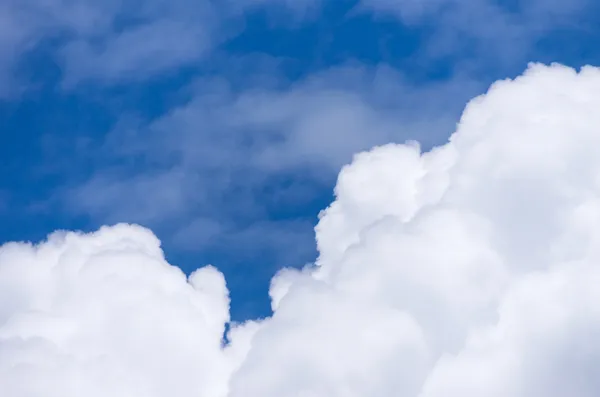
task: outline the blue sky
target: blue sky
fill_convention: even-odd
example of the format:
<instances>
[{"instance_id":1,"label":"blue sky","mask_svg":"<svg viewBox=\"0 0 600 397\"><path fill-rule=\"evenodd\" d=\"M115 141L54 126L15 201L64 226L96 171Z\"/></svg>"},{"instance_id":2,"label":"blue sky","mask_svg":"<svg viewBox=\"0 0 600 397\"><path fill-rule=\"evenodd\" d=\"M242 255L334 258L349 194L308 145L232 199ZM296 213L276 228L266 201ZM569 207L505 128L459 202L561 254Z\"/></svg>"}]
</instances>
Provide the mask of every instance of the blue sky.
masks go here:
<instances>
[{"instance_id":1,"label":"blue sky","mask_svg":"<svg viewBox=\"0 0 600 397\"><path fill-rule=\"evenodd\" d=\"M600 38L600 16L593 1L395 0L279 0L207 1L124 0L103 2L6 0L0 3L0 241L39 240L55 229L92 230L104 224L135 222L150 227L161 238L168 260L188 271L210 262L224 272L231 290L233 319L247 319L268 314L267 286L274 272L282 266L300 266L316 258L313 230L318 212L330 203L337 172L357 152L379 144L417 139L425 149L447 140L467 100L485 91L492 81L521 74L529 61L560 62L574 67L598 63L597 43Z\"/></svg>"}]
</instances>

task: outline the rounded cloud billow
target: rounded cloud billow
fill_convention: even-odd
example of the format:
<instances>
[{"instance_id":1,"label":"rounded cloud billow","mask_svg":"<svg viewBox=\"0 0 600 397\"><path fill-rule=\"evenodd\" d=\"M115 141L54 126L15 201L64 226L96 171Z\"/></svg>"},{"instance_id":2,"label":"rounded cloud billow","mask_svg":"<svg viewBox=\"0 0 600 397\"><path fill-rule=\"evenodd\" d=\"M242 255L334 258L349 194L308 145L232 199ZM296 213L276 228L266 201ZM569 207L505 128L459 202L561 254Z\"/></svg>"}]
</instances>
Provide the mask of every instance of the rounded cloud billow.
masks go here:
<instances>
[{"instance_id":1,"label":"rounded cloud billow","mask_svg":"<svg viewBox=\"0 0 600 397\"><path fill-rule=\"evenodd\" d=\"M531 65L523 76L494 84L486 94L470 101L449 143L422 154L417 144L383 146L358 155L339 175L335 202L323 212L316 230L319 257L314 268L282 270L272 281L273 317L231 326L226 347L221 339L229 318L229 299L223 276L211 266L200 269L188 277L165 261L156 236L142 227L127 225L107 226L92 234L56 233L39 245L9 243L0 248L0 395L10 397L167 397L392 397L507 397L590 397L600 395L600 382L596 372L600 364L600 155L600 68L586 67L579 72L563 66Z\"/></svg>"}]
</instances>

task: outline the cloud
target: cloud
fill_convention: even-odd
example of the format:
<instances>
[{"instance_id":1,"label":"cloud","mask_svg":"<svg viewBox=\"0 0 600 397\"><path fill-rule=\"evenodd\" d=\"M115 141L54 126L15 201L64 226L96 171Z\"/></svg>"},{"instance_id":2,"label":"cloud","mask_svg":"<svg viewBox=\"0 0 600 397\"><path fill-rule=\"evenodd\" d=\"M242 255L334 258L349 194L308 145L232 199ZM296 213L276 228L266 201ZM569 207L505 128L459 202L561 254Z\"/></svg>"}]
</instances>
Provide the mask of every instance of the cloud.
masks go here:
<instances>
[{"instance_id":1,"label":"cloud","mask_svg":"<svg viewBox=\"0 0 600 397\"><path fill-rule=\"evenodd\" d=\"M143 2L135 0L94 2L89 0L61 1L6 0L0 6L2 27L0 43L0 95L4 97L19 92L32 76L26 75L31 67L23 67L31 54L41 54L60 67L63 88L73 88L84 82L96 82L103 86L144 81L188 68L196 67L224 43L245 29L245 15L261 11L269 16L269 23L295 27L300 22L313 21L327 5L326 0L291 0L198 1L184 0L178 1L154 0ZM424 27L430 31L422 46L424 59L457 56L463 69L468 61L479 60L470 66L476 67L484 60L493 59L487 66L521 61L526 49L530 49L538 39L554 29L566 27L571 30L580 28L574 21L593 14L592 4L588 0L519 2L515 5L486 0L456 1L452 0L416 1L362 0L358 8L380 15L393 15L410 28Z\"/></svg>"},{"instance_id":2,"label":"cloud","mask_svg":"<svg viewBox=\"0 0 600 397\"><path fill-rule=\"evenodd\" d=\"M579 72L563 66L531 65L522 77L495 83L487 93L470 101L449 143L423 153L417 144L388 144L360 154L339 173L335 201L323 212L315 233L320 254L317 263L302 270L285 269L272 280L273 316L261 321L233 325L225 348L220 340L229 317L227 293L222 275L212 267L204 267L188 278L165 262L157 240L149 230L129 225L106 227L93 234L56 233L39 245L8 243L0 251L0 382L10 397L102 395L161 396L168 394L220 397L375 396L401 395L419 397L456 396L596 396L600 390L595 370L600 362L600 350L596 336L600 330L598 284L600 193L598 169L600 68L586 67Z\"/></svg>"},{"instance_id":3,"label":"cloud","mask_svg":"<svg viewBox=\"0 0 600 397\"><path fill-rule=\"evenodd\" d=\"M430 1L408 0L403 1L391 0L362 0L362 6L371 8L376 11L392 13L402 18L408 22L416 22L422 19L437 16L441 13L447 13L456 15L478 11L487 10L495 12L498 18L503 15L508 18L513 17L517 20L527 15L536 17L527 23L532 25L552 23L560 20L565 17L579 12L588 4L587 0L577 0L567 3L555 0L536 0L525 2L518 1L512 2L506 1L472 0L464 2L453 0L434 0ZM465 29L480 29L485 21L480 18L473 21L474 25ZM482 17L490 13L486 12Z\"/></svg>"},{"instance_id":4,"label":"cloud","mask_svg":"<svg viewBox=\"0 0 600 397\"><path fill-rule=\"evenodd\" d=\"M266 251L283 263L303 262L311 259L312 219L294 219L295 208L310 206L334 182L337 169L351 160L353 153L384 143L419 139L429 146L444 139L452 130L462 102L480 91L481 83L457 76L454 80L417 86L408 82L401 73L385 65L373 68L350 64L311 75L302 81L291 83L281 79L268 86L250 83L240 91L218 79L201 80L192 85L190 99L157 119L144 121L126 129L117 127L106 139L104 159L95 165L93 174L60 193L64 208L71 213L89 215L97 222L141 222L169 235L178 247L215 249L226 246L248 247L250 258ZM301 236L307 244L296 251L290 251L281 241L285 235ZM289 209L290 216L279 217L270 215L273 207ZM208 223L211 233L199 232L195 225Z\"/></svg>"},{"instance_id":5,"label":"cloud","mask_svg":"<svg viewBox=\"0 0 600 397\"><path fill-rule=\"evenodd\" d=\"M68 396L137 395L160 396L174 392L183 396L190 395L209 396L222 395L226 386L222 381L231 367L219 346L225 323L229 319L227 290L222 275L212 267L201 268L187 279L181 271L165 262L156 237L144 228L119 224L88 235L58 232L39 245L10 243L3 246L0 252L0 381L4 395L13 397L30 396Z\"/></svg>"},{"instance_id":6,"label":"cloud","mask_svg":"<svg viewBox=\"0 0 600 397\"><path fill-rule=\"evenodd\" d=\"M341 171L336 189L337 199L323 214L317 230L320 257L315 270L303 274L286 271L281 281L276 277L273 288L278 304L273 318L257 333L248 356L232 383L232 395L294 396L363 395L458 396L596 395L599 386L591 372L600 359L593 336L600 320L594 283L598 280L596 218L599 208L595 148L600 139L596 131L598 96L593 93L600 84L600 69L586 68L579 73L565 67L533 65L520 79L495 83L487 94L473 100L467 107L456 132L447 144L422 155L415 145L387 145L357 156L352 164Z\"/></svg>"},{"instance_id":7,"label":"cloud","mask_svg":"<svg viewBox=\"0 0 600 397\"><path fill-rule=\"evenodd\" d=\"M135 176L131 179L120 180L109 174L101 174L93 176L86 184L68 193L69 205L75 206L76 211L82 211L96 218L100 218L112 223L124 218L134 219L138 222L159 221L169 216L175 216L185 210L186 205L191 205L186 201L186 197L193 193L197 199L201 198L198 192L186 192L186 183L190 182L190 177L174 169L166 171Z\"/></svg>"},{"instance_id":8,"label":"cloud","mask_svg":"<svg viewBox=\"0 0 600 397\"><path fill-rule=\"evenodd\" d=\"M72 89L83 83L99 83L102 87L143 82L183 70L196 69L228 40L240 34L246 27L245 15L259 12L267 15L269 24L290 27L302 22L311 22L332 4L324 0L286 0L200 1L182 0L178 1L154 0L142 2L136 0L95 2L88 0L49 0L43 1L21 0L6 0L0 7L2 22L0 45L0 97L7 97L26 88L36 74L34 64L41 57L59 68L63 88ZM361 0L355 9L398 18L407 29L425 29L420 54L411 54L411 62L425 69L432 68L431 60L449 58L461 68L484 73L479 69L483 63L489 69L496 66L503 73L506 66L520 66L525 54L530 52L540 38L557 29L577 30L582 28L582 21L590 22L585 16L595 15L594 5L589 0L509 2L482 0L459 1L451 0L417 1L413 0Z\"/></svg>"},{"instance_id":9,"label":"cloud","mask_svg":"<svg viewBox=\"0 0 600 397\"><path fill-rule=\"evenodd\" d=\"M538 41L553 31L565 30L574 32L580 29L589 22L588 16L595 15L596 7L594 2L587 0L578 0L567 2L556 0L511 1L495 0L433 0L429 1L413 0L361 0L356 9L365 12L370 12L379 17L389 17L396 18L408 28L425 28L428 33L418 57L427 66L432 60L451 59L457 69L469 69L473 73L488 73L497 70L503 73L507 68L512 71L516 67L521 68L522 63L531 59ZM541 56L548 56L547 52Z\"/></svg>"},{"instance_id":10,"label":"cloud","mask_svg":"<svg viewBox=\"0 0 600 397\"><path fill-rule=\"evenodd\" d=\"M224 41L237 34L243 27L243 18L246 13L266 8L285 11L279 14L302 15L313 9L312 0L293 2L273 0L234 2L225 1L217 2L206 0L194 1L186 0L178 1L154 0L142 2L135 0L109 0L100 3L88 0L67 1L63 0L36 1L32 0L5 0L0 7L1 21L0 58L0 96L7 96L22 89L19 83L27 83L29 78L20 71L20 65L27 60L27 56L40 49L42 54L49 54L53 62L59 64L62 70L63 88L74 88L77 83L93 81L108 86L125 82L140 82L159 75L196 65Z\"/></svg>"}]
</instances>

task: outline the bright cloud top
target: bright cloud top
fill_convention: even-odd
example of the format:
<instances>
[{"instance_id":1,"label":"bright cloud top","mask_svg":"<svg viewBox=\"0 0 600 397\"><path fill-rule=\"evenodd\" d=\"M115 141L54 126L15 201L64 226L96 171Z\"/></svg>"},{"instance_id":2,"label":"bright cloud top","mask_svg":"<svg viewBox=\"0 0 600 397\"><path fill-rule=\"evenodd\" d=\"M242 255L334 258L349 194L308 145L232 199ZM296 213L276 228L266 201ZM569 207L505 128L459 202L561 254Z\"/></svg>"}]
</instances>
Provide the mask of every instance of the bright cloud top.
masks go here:
<instances>
[{"instance_id":1,"label":"bright cloud top","mask_svg":"<svg viewBox=\"0 0 600 397\"><path fill-rule=\"evenodd\" d=\"M272 280L273 316L267 320L231 326L228 347L222 347L222 334L229 319L227 290L222 275L212 267L204 267L189 277L165 262L158 240L147 229L125 225L104 228L93 234L56 233L40 245L9 243L0 249L0 386L8 397L143 396L269 397L448 396L598 396L600 389L595 370L600 364L600 294L597 286L600 280L600 157L596 154L600 143L600 69L589 67L578 73L566 67L533 65L521 78L495 83L487 94L470 102L450 143L423 154L415 144L382 146L360 155L339 174L335 202L323 213L316 231L320 256L314 268L282 271Z\"/></svg>"}]
</instances>

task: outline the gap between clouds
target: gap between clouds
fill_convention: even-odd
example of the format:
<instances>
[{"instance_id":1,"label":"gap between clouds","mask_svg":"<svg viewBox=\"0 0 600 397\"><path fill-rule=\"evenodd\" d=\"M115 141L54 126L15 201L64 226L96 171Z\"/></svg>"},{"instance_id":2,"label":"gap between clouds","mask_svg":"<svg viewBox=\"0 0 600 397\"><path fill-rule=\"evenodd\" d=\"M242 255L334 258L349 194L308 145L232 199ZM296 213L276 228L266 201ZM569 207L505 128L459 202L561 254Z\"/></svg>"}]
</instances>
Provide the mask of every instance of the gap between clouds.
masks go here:
<instances>
[{"instance_id":1,"label":"gap between clouds","mask_svg":"<svg viewBox=\"0 0 600 397\"><path fill-rule=\"evenodd\" d=\"M522 77L495 83L487 93L470 101L449 143L422 153L417 144L388 144L360 154L339 173L335 201L323 213L315 232L320 255L315 265L301 270L282 270L273 280L271 290L274 312L271 318L231 325L226 348L220 342L228 319L228 294L223 276L213 267L203 267L189 277L165 261L157 238L147 229L131 225L106 226L91 235L60 231L41 244L9 243L0 248L0 383L9 397L132 396L268 397L451 396L598 396L600 386L595 371L600 362L599 266L600 166L596 148L599 144L600 68L586 67L579 72L563 66L532 65Z\"/></svg>"}]
</instances>

